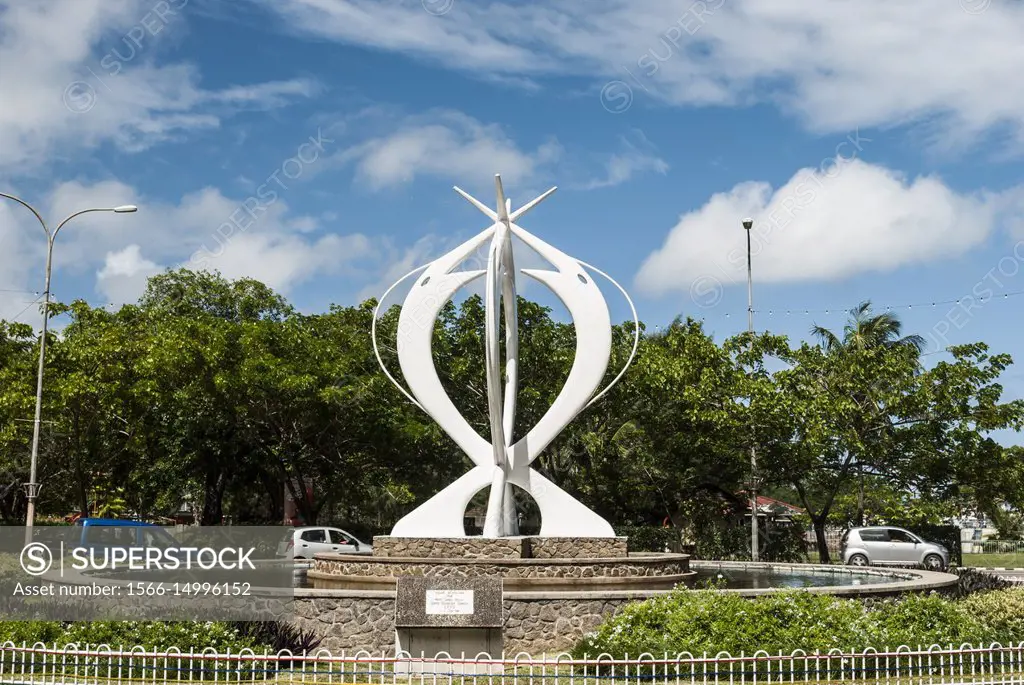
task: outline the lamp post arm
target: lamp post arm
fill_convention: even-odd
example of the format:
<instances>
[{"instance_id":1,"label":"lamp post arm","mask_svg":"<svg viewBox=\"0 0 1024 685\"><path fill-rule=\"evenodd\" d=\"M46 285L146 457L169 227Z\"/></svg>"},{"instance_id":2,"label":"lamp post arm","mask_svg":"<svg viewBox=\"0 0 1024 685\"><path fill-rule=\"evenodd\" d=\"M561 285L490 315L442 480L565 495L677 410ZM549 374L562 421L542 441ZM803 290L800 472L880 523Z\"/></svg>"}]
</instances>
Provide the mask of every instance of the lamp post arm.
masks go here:
<instances>
[{"instance_id":1,"label":"lamp post arm","mask_svg":"<svg viewBox=\"0 0 1024 685\"><path fill-rule=\"evenodd\" d=\"M92 208L78 211L68 216L59 223L53 233L51 240L55 240L57 235L63 226L75 217L92 212L109 212L114 210L110 208Z\"/></svg>"},{"instance_id":2,"label":"lamp post arm","mask_svg":"<svg viewBox=\"0 0 1024 685\"><path fill-rule=\"evenodd\" d=\"M20 204L32 212L32 213L38 221L49 238L49 231L44 220L40 214L32 205L17 197L6 193L0 192L0 196L14 201Z\"/></svg>"}]
</instances>

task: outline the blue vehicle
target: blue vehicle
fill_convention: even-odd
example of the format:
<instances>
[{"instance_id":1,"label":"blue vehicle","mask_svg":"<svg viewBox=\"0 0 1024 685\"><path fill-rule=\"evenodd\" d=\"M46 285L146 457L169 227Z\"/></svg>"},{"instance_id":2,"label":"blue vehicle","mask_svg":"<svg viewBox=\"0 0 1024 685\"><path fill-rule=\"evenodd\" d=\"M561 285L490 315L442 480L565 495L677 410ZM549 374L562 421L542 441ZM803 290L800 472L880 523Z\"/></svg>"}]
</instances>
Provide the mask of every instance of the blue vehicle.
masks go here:
<instances>
[{"instance_id":1,"label":"blue vehicle","mask_svg":"<svg viewBox=\"0 0 1024 685\"><path fill-rule=\"evenodd\" d=\"M91 549L141 547L152 547L163 548L176 547L179 543L160 526L150 523L129 520L94 518L84 518L78 520L75 525L81 529L81 534L78 538L78 544L82 547Z\"/></svg>"}]
</instances>

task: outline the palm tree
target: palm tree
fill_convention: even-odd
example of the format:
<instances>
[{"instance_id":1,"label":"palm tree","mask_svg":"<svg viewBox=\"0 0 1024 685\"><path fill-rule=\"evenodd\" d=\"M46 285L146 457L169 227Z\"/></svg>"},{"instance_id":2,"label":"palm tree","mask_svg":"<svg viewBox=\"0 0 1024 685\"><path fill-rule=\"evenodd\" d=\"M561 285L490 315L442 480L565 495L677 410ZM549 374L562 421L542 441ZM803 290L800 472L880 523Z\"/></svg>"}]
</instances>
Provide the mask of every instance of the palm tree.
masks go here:
<instances>
[{"instance_id":1,"label":"palm tree","mask_svg":"<svg viewBox=\"0 0 1024 685\"><path fill-rule=\"evenodd\" d=\"M873 315L870 301L864 301L849 311L850 317L844 327L842 339L830 330L816 324L810 330L828 352L843 353L849 351L860 351L881 348L896 348L911 349L919 355L927 343L921 335L902 336L902 322L893 314L889 312ZM858 457L857 466L859 476L858 525L864 526L864 467ZM867 396L856 396L855 400L861 405L867 400Z\"/></svg>"},{"instance_id":2,"label":"palm tree","mask_svg":"<svg viewBox=\"0 0 1024 685\"><path fill-rule=\"evenodd\" d=\"M816 325L812 327L811 331L829 352L850 349L862 350L880 347L913 347L919 352L925 348L926 340L919 335L900 336L902 329L902 323L896 316L888 312L872 315L870 301L864 301L849 311L850 317L844 328L843 335L841 339L833 332L821 326Z\"/></svg>"}]
</instances>

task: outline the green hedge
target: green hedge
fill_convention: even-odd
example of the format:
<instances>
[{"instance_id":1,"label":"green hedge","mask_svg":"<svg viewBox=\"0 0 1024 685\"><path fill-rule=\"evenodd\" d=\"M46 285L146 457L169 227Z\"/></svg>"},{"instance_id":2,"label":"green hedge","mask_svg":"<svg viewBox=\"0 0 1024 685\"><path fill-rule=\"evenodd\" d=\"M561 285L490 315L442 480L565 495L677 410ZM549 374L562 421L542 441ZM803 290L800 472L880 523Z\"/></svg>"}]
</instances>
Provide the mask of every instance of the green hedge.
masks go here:
<instances>
[{"instance_id":1,"label":"green hedge","mask_svg":"<svg viewBox=\"0 0 1024 685\"><path fill-rule=\"evenodd\" d=\"M607 653L616 658L645 653L753 653L759 650L788 654L795 650L857 650L888 647L989 642L1024 641L1024 588L974 594L959 600L936 594L916 595L867 602L793 590L751 599L717 590L683 590L625 607L620 613L589 634L573 650L579 658Z\"/></svg>"}]
</instances>

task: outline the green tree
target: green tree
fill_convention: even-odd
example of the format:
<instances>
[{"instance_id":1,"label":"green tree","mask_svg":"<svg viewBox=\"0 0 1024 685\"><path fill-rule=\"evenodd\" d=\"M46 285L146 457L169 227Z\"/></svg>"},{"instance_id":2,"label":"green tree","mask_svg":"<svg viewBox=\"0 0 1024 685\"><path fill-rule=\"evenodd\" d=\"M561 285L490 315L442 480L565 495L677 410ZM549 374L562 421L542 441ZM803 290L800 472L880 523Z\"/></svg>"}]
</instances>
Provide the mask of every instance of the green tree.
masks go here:
<instances>
[{"instance_id":1,"label":"green tree","mask_svg":"<svg viewBox=\"0 0 1024 685\"><path fill-rule=\"evenodd\" d=\"M1024 401L1003 402L998 377L1011 361L1007 355L990 355L982 344L950 348L954 360L941 362L926 371L920 367L918 350L911 344L857 348L834 348L804 345L781 356L790 367L774 374L774 388L759 397L754 408L761 420L773 427L764 446L769 474L794 488L814 527L821 560L829 561L825 532L831 520L837 497L848 488L858 469L883 476L892 487L930 500L959 496L968 485L980 494L985 487L980 474L996 475L1003 448L987 434L995 429L1021 429Z\"/></svg>"},{"instance_id":2,"label":"green tree","mask_svg":"<svg viewBox=\"0 0 1024 685\"><path fill-rule=\"evenodd\" d=\"M19 323L0 321L0 521L14 522L23 520L25 502L22 484L28 480L29 452L29 443L31 436L31 423L24 420L32 416L35 394L35 372L38 348L31 326Z\"/></svg>"},{"instance_id":3,"label":"green tree","mask_svg":"<svg viewBox=\"0 0 1024 685\"><path fill-rule=\"evenodd\" d=\"M844 327L842 339L826 328L816 325L812 329L812 334L823 344L827 351L841 354L847 352L854 353L879 348L902 348L919 354L925 346L925 339L919 335L902 336L902 323L897 316L889 312L872 314L870 301L864 301L849 311L850 317ZM858 460L855 465L858 477L858 502L856 525L864 526L864 490L865 468L863 461ZM853 394L854 402L865 403L873 401L869 389L859 391L855 390Z\"/></svg>"},{"instance_id":4,"label":"green tree","mask_svg":"<svg viewBox=\"0 0 1024 685\"><path fill-rule=\"evenodd\" d=\"M925 339L919 335L902 336L902 323L897 316L889 312L872 314L870 301L864 301L849 311L850 318L844 327L842 339L827 328L816 325L812 327L811 332L823 345L828 351L865 350L881 347L910 347L922 352L925 345Z\"/></svg>"}]
</instances>

